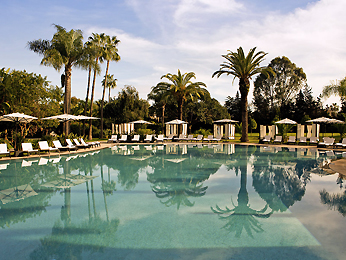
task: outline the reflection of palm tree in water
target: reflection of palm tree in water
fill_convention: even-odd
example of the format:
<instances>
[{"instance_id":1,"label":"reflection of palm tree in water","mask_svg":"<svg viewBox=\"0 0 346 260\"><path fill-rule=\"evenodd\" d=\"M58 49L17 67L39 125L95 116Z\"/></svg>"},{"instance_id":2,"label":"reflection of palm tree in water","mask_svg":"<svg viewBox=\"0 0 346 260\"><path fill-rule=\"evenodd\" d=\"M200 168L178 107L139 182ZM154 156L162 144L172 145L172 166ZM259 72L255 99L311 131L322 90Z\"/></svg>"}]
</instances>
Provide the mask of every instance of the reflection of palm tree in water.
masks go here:
<instances>
[{"instance_id":1,"label":"reflection of palm tree in water","mask_svg":"<svg viewBox=\"0 0 346 260\"><path fill-rule=\"evenodd\" d=\"M261 218L268 218L273 213L273 209L268 213L266 213L268 207L268 203L260 210L255 210L250 208L248 194L246 186L247 180L247 164L244 165L239 167L241 172L241 178L240 189L238 194L237 207L232 200L233 209L229 209L226 205L226 210L222 210L218 205L215 206L216 210L211 206L211 210L215 213L219 215L220 219L228 221L225 226L224 224L224 228L231 233L231 232L235 232L235 237L240 237L241 234L244 228L250 237L253 237L252 231L259 233L264 231L262 228L260 222L254 217Z\"/></svg>"},{"instance_id":2,"label":"reflection of palm tree in water","mask_svg":"<svg viewBox=\"0 0 346 260\"><path fill-rule=\"evenodd\" d=\"M329 209L333 209L338 211L340 213L345 217L346 215L346 189L343 193L337 194L331 194L324 189L320 192L319 191L322 204L328 205Z\"/></svg>"}]
</instances>

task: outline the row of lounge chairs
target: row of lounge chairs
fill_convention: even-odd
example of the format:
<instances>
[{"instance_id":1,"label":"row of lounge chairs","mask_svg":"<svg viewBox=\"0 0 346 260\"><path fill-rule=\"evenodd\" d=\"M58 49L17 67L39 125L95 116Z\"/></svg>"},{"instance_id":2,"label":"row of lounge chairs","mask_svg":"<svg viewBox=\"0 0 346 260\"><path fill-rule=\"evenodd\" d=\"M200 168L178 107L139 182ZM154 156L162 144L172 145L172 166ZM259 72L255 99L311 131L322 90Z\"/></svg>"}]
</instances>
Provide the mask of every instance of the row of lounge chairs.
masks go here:
<instances>
[{"instance_id":1,"label":"row of lounge chairs","mask_svg":"<svg viewBox=\"0 0 346 260\"><path fill-rule=\"evenodd\" d=\"M204 139L203 135L199 135L195 138L192 134L187 136L183 134L180 134L176 139L173 134L172 134L167 137L163 137L165 136L161 134L156 137L153 135L148 135L144 138L143 142L152 142L157 141L155 142L174 141L172 140L181 141L197 141L195 142L202 141L210 142L217 141L221 141L222 135L220 135L214 138L213 135L208 135L208 137ZM128 135L123 135L119 138L119 140L117 135L112 135L110 139L108 139L108 142L118 143L125 142L140 142L140 135L134 135L133 138L129 139Z\"/></svg>"},{"instance_id":2,"label":"row of lounge chairs","mask_svg":"<svg viewBox=\"0 0 346 260\"><path fill-rule=\"evenodd\" d=\"M294 136L289 136L287 142L287 144L311 144L316 145L319 147L330 147L341 148L346 148L346 138L343 138L341 143L334 143L336 139L328 137L323 137L323 142L319 142L319 139L316 137L310 137L309 141L308 143L307 137L302 137L297 140L299 141L296 141L296 137ZM281 144L282 142L282 136L276 136L274 140L273 141L274 144ZM272 141L270 136L267 135L262 141L264 143L269 143Z\"/></svg>"},{"instance_id":3,"label":"row of lounge chairs","mask_svg":"<svg viewBox=\"0 0 346 260\"><path fill-rule=\"evenodd\" d=\"M22 143L21 145L22 149L21 152L24 153L29 154L34 153L49 152L47 153L54 152L67 151L76 150L82 148L89 148L93 147L100 146L100 142L90 142L86 143L83 139L84 138L80 138L80 142L79 143L78 139L73 139L74 143L69 139L66 139L67 146L62 146L62 145L59 140L57 140L53 141L53 143L54 147L50 147L47 141L38 141L39 149L33 149L32 143ZM0 155L7 155L11 156L11 152L8 148L6 143L2 143L4 144L0 144Z\"/></svg>"}]
</instances>

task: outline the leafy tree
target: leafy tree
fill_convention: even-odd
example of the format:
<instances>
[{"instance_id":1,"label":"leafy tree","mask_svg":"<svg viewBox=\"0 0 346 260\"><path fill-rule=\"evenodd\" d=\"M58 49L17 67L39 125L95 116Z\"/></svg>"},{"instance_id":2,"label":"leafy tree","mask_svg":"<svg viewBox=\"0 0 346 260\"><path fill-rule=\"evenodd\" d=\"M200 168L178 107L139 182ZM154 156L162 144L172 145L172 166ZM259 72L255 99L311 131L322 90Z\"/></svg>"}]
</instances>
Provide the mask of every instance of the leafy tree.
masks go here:
<instances>
[{"instance_id":1,"label":"leafy tree","mask_svg":"<svg viewBox=\"0 0 346 260\"><path fill-rule=\"evenodd\" d=\"M126 123L140 119L144 119L148 117L149 103L145 100L139 98L138 92L134 87L126 85L119 93L117 98L106 104L105 109L105 117L111 118L117 123Z\"/></svg>"},{"instance_id":2,"label":"leafy tree","mask_svg":"<svg viewBox=\"0 0 346 260\"><path fill-rule=\"evenodd\" d=\"M184 107L184 118L189 122L188 127L189 125L190 133L200 128L212 128L213 121L221 119L230 118L226 108L220 104L218 100L211 98L209 92L205 90L205 93L201 100L199 101L189 99L186 103Z\"/></svg>"},{"instance_id":3,"label":"leafy tree","mask_svg":"<svg viewBox=\"0 0 346 260\"><path fill-rule=\"evenodd\" d=\"M154 102L153 106L151 106L151 109L154 111L155 115L159 115L161 116L162 130L164 129L165 115L165 111L167 103L172 103L172 101L170 99L169 95L166 95L166 91L161 89L162 88L155 88L153 87L151 91L148 95L148 99L151 100L155 101Z\"/></svg>"},{"instance_id":4,"label":"leafy tree","mask_svg":"<svg viewBox=\"0 0 346 260\"><path fill-rule=\"evenodd\" d=\"M61 89L56 86L49 86L49 82L46 78L34 73L28 73L25 71L19 71L2 68L0 71L0 99L2 106L1 114L6 114L14 112L20 112L40 118L53 115L60 113L60 104L63 99L63 94ZM26 135L26 133L30 134L34 134L39 131L44 129L48 130L51 127L56 127L58 123L48 120L34 120L29 125L21 124L22 137ZM8 124L4 123L6 127L5 129L9 129Z\"/></svg>"},{"instance_id":5,"label":"leafy tree","mask_svg":"<svg viewBox=\"0 0 346 260\"><path fill-rule=\"evenodd\" d=\"M242 133L241 142L248 142L248 101L247 101L250 85L250 81L251 77L259 73L265 74L269 76L268 72L272 71L266 67L259 67L260 64L264 59L267 53L265 53L262 51L255 53L256 47L252 48L245 57L242 47L239 47L236 52L229 51L229 53L221 56L226 59L226 62L222 63L219 70L213 73L212 77L216 76L219 77L223 74L229 75L233 75L234 77L239 79L239 89L241 96L242 123Z\"/></svg>"},{"instance_id":6,"label":"leafy tree","mask_svg":"<svg viewBox=\"0 0 346 260\"><path fill-rule=\"evenodd\" d=\"M288 106L292 103L299 90L303 88L306 84L306 75L303 71L303 69L298 67L286 57L282 57L277 57L270 62L268 68L272 69L275 73L275 77L267 77L267 73L261 73L256 79L254 83L254 104L258 112L259 116L264 118L268 121L273 118L277 113L281 118L285 118L280 114L281 110L288 111L282 108Z\"/></svg>"},{"instance_id":7,"label":"leafy tree","mask_svg":"<svg viewBox=\"0 0 346 260\"><path fill-rule=\"evenodd\" d=\"M66 29L59 25L55 25L57 32L53 36L52 40L43 40L41 39L28 42L29 49L43 56L41 63L46 66L51 66L59 72L64 65L64 84L65 90L64 109L64 113L70 113L71 97L71 84L72 68L82 66L82 62L84 57L83 38L82 30L75 30L73 29L68 32L67 33ZM66 136L69 131L69 124L67 123L64 128Z\"/></svg>"},{"instance_id":8,"label":"leafy tree","mask_svg":"<svg viewBox=\"0 0 346 260\"><path fill-rule=\"evenodd\" d=\"M107 86L108 75L109 65L110 61L114 61L118 62L120 60L120 56L118 54L117 44L120 42L116 37L116 36L111 37L107 35L105 36L104 37L104 41L103 54L101 57L102 59L107 61L105 77L104 78L103 91L101 103L101 138L103 138L103 113L104 101L105 93Z\"/></svg>"},{"instance_id":9,"label":"leafy tree","mask_svg":"<svg viewBox=\"0 0 346 260\"><path fill-rule=\"evenodd\" d=\"M193 99L195 98L200 99L205 93L205 89L201 87L206 87L205 83L201 82L191 82L191 78L196 78L194 72L192 72L181 74L180 70L178 70L178 74L173 74L169 73L161 77L161 79L165 78L172 82L171 83L163 82L158 83L155 87L151 88L153 92L157 92L161 91L164 92L164 96L168 96L176 101L178 105L179 117L180 120L183 120L183 106L185 101L189 98Z\"/></svg>"},{"instance_id":10,"label":"leafy tree","mask_svg":"<svg viewBox=\"0 0 346 260\"><path fill-rule=\"evenodd\" d=\"M238 90L235 97L232 97L228 96L225 102L225 107L226 107L228 112L233 120L241 121L241 99L239 95L239 91Z\"/></svg>"}]
</instances>

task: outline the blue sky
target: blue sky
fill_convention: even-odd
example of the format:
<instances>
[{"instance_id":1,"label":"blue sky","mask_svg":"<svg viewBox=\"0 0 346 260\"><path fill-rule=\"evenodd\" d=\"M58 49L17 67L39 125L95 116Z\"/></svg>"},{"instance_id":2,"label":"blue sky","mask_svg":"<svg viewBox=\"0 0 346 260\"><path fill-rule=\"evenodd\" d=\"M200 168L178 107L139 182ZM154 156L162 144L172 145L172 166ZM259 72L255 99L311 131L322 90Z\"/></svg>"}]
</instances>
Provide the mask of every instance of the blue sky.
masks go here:
<instances>
[{"instance_id":1,"label":"blue sky","mask_svg":"<svg viewBox=\"0 0 346 260\"><path fill-rule=\"evenodd\" d=\"M205 82L211 95L223 103L227 96L234 96L238 88L237 82L232 83L232 77L211 78L212 73L219 68L219 64L223 62L221 55L230 50L235 51L240 45L247 51L253 47L268 53L263 65L267 65L275 57L286 56L307 74L308 83L312 88L314 96L319 96L323 87L333 80L339 80L346 76L346 32L346 19L344 15L346 8L346 0L322 0L318 1L296 0L138 0L100 0L96 1L74 0L67 1L25 0L2 1L1 29L0 54L1 67L28 71L46 76L52 85L60 85L60 73L51 68L40 65L41 56L28 50L26 42L37 39L51 39L56 30L51 24L58 24L68 29L82 29L85 41L94 32L116 35L121 42L119 46L120 62L110 64L110 72L118 81L118 88L112 92L113 96L125 85L133 85L139 92L141 98L146 98L151 88L159 82L162 75L169 73L177 73L178 68L183 72L195 71L198 81ZM72 75L72 95L84 99L86 94L87 72L74 68ZM102 76L98 76L95 95L97 100L101 98L101 82L105 69L103 65ZM338 98L334 97L324 103L340 102ZM248 98L252 100L252 92Z\"/></svg>"}]
</instances>

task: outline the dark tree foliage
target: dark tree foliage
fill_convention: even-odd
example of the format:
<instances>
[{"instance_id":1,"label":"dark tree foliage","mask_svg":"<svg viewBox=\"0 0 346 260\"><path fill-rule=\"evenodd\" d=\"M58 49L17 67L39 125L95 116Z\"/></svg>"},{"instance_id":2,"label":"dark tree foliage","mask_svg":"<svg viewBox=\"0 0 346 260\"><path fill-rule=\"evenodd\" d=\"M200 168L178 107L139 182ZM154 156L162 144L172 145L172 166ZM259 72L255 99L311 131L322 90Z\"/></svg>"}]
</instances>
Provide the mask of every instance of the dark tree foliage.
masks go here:
<instances>
[{"instance_id":1,"label":"dark tree foliage","mask_svg":"<svg viewBox=\"0 0 346 260\"><path fill-rule=\"evenodd\" d=\"M212 128L213 121L221 119L229 118L230 116L227 111L227 109L220 104L216 99L210 97L209 92L206 92L200 101L194 100L189 99L186 103L184 107L184 116L185 120L189 122L190 133L201 128L210 129Z\"/></svg>"},{"instance_id":2,"label":"dark tree foliage","mask_svg":"<svg viewBox=\"0 0 346 260\"><path fill-rule=\"evenodd\" d=\"M232 97L228 96L225 102L225 107L233 120L237 120L237 121L241 122L241 116L242 118L241 111L241 100L238 90L235 97Z\"/></svg>"},{"instance_id":3,"label":"dark tree foliage","mask_svg":"<svg viewBox=\"0 0 346 260\"><path fill-rule=\"evenodd\" d=\"M149 105L148 101L139 98L139 94L135 87L129 86L125 86L118 95L118 97L105 105L104 112L105 118L111 118L114 123L122 123L129 122L141 119L147 119L148 117Z\"/></svg>"}]
</instances>

